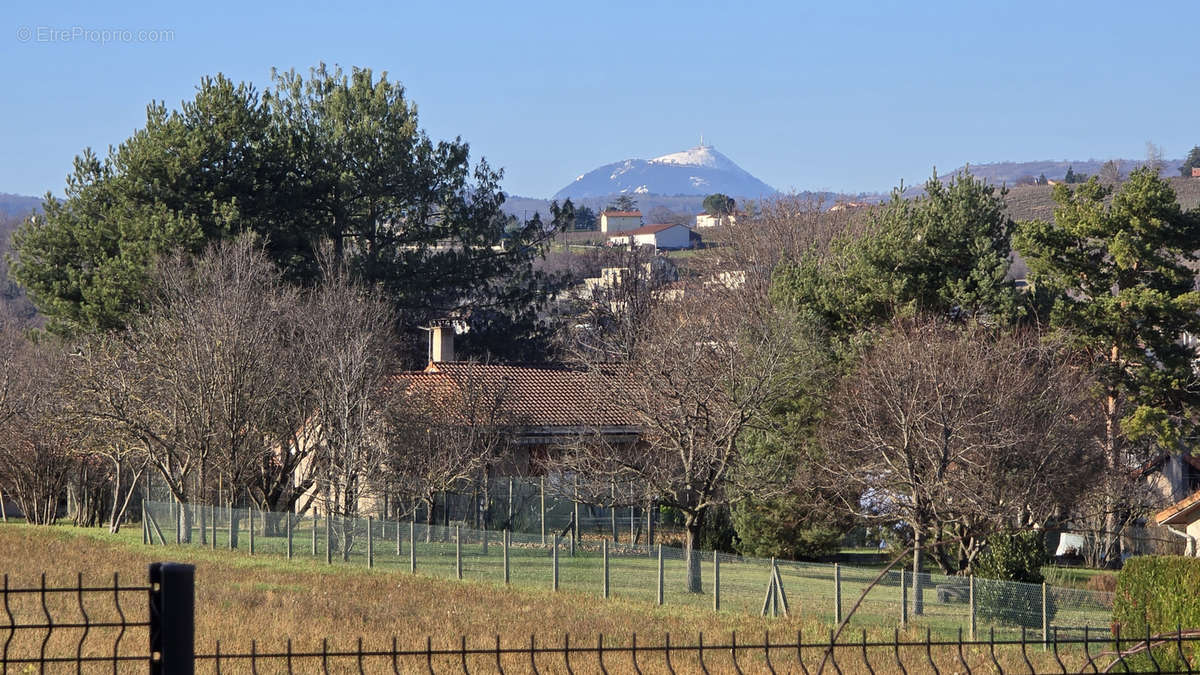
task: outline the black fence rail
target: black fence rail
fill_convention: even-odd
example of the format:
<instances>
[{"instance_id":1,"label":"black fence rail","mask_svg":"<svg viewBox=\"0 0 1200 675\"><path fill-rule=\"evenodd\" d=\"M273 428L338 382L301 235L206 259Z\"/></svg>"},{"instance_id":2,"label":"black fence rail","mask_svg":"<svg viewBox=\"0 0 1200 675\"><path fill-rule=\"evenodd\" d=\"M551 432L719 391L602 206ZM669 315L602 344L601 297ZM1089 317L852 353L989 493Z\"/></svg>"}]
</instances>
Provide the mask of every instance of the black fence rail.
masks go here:
<instances>
[{"instance_id":1,"label":"black fence rail","mask_svg":"<svg viewBox=\"0 0 1200 675\"><path fill-rule=\"evenodd\" d=\"M399 648L394 638L389 646L374 648L359 640L353 648L334 648L324 639L319 650L295 650L289 640L283 650L259 650L257 641L251 641L249 651L222 651L219 641L214 652L195 654L195 663L207 665L216 673L238 670L298 673L529 672L672 673L779 672L822 673L1100 673L1104 672L1195 673L1195 648L1200 645L1200 631L1177 631L1136 640L1097 636L1055 637L1048 643L1023 639L992 639L984 640L945 639L901 640L898 630L891 641L868 641L865 630L860 641L807 641L801 632L791 640L764 635L741 641L736 633L707 643L702 632L694 642L672 642L669 633L658 642L639 642L635 632L625 644L616 644L599 635L594 642L574 640L567 633L557 642L530 636L528 642L505 644L499 635L487 645L470 644L464 636L457 645L435 647L430 637L422 648Z\"/></svg>"},{"instance_id":2,"label":"black fence rail","mask_svg":"<svg viewBox=\"0 0 1200 675\"><path fill-rule=\"evenodd\" d=\"M422 645L365 644L361 637L348 646L329 639L297 649L289 639L263 649L255 639L232 649L216 640L211 648L196 649L194 570L189 564L153 563L145 585L124 585L115 574L110 583L86 583L81 573L74 584L47 585L45 574L38 585L14 588L6 575L0 590L3 612L0 628L0 672L146 672L152 675L203 672L371 673L458 672L741 673L745 672L844 673L1081 673L1120 672L1191 673L1200 668L1200 628L1134 636L1085 630L999 638L989 631L987 639L937 638L927 631L923 639L904 637L895 629L889 639L869 638L866 630L850 635L769 632L749 637L735 633L707 639L703 633L682 641L667 634L647 639L644 635L537 637L518 639L459 637L449 641L427 637Z\"/></svg>"}]
</instances>

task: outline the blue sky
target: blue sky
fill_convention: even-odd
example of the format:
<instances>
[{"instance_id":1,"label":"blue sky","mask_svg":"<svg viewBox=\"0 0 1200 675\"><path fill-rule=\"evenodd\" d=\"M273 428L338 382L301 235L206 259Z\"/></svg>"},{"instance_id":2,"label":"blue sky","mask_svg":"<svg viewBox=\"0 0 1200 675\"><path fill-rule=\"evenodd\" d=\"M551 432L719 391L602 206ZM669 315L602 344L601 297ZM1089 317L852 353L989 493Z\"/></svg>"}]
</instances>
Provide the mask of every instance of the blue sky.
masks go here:
<instances>
[{"instance_id":1,"label":"blue sky","mask_svg":"<svg viewBox=\"0 0 1200 675\"><path fill-rule=\"evenodd\" d=\"M910 184L937 168L1004 160L1142 158L1148 139L1162 146L1168 157L1182 157L1200 138L1200 51L1195 32L1200 2L1052 2L635 2L552 3L442 2L364 4L241 2L167 3L7 3L1 15L0 192L60 194L73 157L88 145L101 151L141 126L147 102L162 99L172 107L191 95L202 76L219 72L266 87L271 67L305 69L319 62L372 68L404 83L419 108L422 125L433 138L463 137L474 153L505 169L504 188L517 195L548 196L586 170L621 159L654 156L694 146L700 135L749 171L779 189L885 190L901 179ZM169 40L101 43L100 30L174 31ZM64 39L51 40L51 29L67 31Z\"/></svg>"}]
</instances>

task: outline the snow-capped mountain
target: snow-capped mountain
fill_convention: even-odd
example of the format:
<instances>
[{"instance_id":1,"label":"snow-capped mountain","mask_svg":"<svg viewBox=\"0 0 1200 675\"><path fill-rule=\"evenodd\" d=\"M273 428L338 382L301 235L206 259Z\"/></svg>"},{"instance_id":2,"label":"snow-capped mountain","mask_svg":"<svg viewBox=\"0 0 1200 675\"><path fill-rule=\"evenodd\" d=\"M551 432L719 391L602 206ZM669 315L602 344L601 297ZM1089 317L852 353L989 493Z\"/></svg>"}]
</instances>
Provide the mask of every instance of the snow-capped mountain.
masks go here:
<instances>
[{"instance_id":1,"label":"snow-capped mountain","mask_svg":"<svg viewBox=\"0 0 1200 675\"><path fill-rule=\"evenodd\" d=\"M554 195L554 199L593 197L615 194L702 195L721 193L736 197L755 198L775 194L775 190L743 169L712 146L702 145L690 149L661 156L650 160L630 159L602 166L580 176Z\"/></svg>"}]
</instances>

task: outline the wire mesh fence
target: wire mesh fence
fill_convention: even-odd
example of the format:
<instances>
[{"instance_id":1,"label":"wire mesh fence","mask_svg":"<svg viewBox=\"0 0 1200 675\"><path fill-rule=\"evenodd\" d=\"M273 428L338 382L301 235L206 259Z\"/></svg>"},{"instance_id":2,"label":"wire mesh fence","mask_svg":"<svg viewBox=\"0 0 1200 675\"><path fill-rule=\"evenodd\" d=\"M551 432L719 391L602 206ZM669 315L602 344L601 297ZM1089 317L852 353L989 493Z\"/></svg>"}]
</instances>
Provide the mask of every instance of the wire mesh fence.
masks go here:
<instances>
[{"instance_id":1,"label":"wire mesh fence","mask_svg":"<svg viewBox=\"0 0 1200 675\"><path fill-rule=\"evenodd\" d=\"M381 672L801 672L805 673L950 672L964 673L1193 672L1199 665L1200 629L1141 635L1101 634L1085 629L1074 635L1055 630L1042 640L1023 629L1011 637L998 636L992 628L977 638L966 637L961 626L953 635L936 637L932 626L902 638L899 630L874 632L868 640L868 629L820 634L769 630L762 634L689 635L672 639L672 634L573 635L569 633L477 636L427 636L420 645L373 641L341 635L322 639L319 644L293 644L292 639L247 639L230 646L196 631L195 615L213 609L196 604L194 567L172 563L152 563L146 584L127 585L114 575L111 582L87 580L80 573L75 584L47 584L44 573L39 584L19 586L4 577L0 592L2 602L0 672L149 672L153 674L204 672L370 673ZM361 533L374 547L373 521ZM465 538L455 540L455 571L460 571L458 549ZM512 543L501 537L501 551L512 551ZM789 574L818 573L796 567ZM430 531L431 540L445 533Z\"/></svg>"},{"instance_id":2,"label":"wire mesh fence","mask_svg":"<svg viewBox=\"0 0 1200 675\"><path fill-rule=\"evenodd\" d=\"M1045 641L1055 632L1064 635L1088 631L1094 635L1110 630L1112 594L1107 592L925 573L914 576L909 570L881 570L842 565L762 559L698 551L699 590L690 590L686 549L638 544L629 539L561 537L561 530L547 534L480 529L395 520L271 512L175 502L145 502L143 542L158 545L189 545L419 574L622 598L652 603L756 614L777 612L778 598L787 598L783 611L835 625L848 616L852 625L865 627L922 626L941 636L963 631L972 639L989 631L1006 638L1024 633ZM777 578L779 591L774 605L769 601Z\"/></svg>"}]
</instances>

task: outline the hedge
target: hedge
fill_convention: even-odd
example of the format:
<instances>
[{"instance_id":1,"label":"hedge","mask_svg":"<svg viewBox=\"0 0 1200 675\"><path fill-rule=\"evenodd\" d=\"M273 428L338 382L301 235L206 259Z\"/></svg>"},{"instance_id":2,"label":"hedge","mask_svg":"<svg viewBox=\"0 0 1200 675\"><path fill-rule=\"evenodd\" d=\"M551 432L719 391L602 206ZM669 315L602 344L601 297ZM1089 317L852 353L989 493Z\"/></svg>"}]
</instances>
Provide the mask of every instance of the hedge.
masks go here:
<instances>
[{"instance_id":1,"label":"hedge","mask_svg":"<svg viewBox=\"0 0 1200 675\"><path fill-rule=\"evenodd\" d=\"M1114 631L1119 627L1123 639L1144 639L1149 628L1150 635L1171 632L1179 628L1200 628L1200 559L1177 556L1146 556L1132 558L1126 561L1119 575L1114 596L1113 617ZM1200 647L1193 643L1183 647L1192 663L1196 665ZM1173 650L1167 650L1161 655L1155 650L1156 658L1175 659Z\"/></svg>"}]
</instances>

